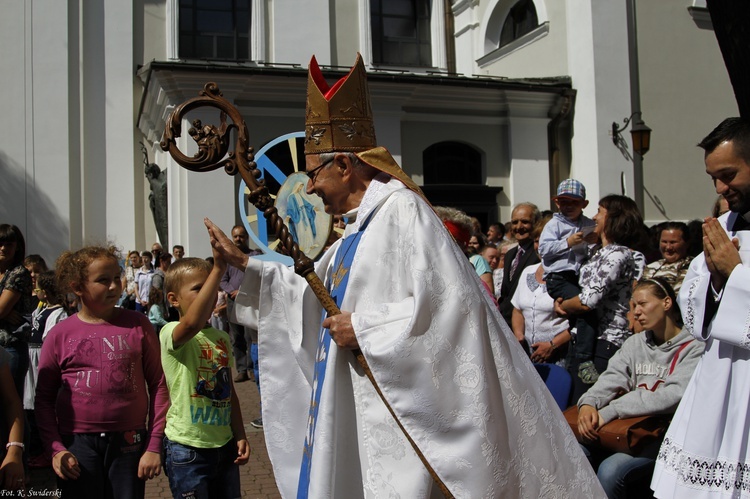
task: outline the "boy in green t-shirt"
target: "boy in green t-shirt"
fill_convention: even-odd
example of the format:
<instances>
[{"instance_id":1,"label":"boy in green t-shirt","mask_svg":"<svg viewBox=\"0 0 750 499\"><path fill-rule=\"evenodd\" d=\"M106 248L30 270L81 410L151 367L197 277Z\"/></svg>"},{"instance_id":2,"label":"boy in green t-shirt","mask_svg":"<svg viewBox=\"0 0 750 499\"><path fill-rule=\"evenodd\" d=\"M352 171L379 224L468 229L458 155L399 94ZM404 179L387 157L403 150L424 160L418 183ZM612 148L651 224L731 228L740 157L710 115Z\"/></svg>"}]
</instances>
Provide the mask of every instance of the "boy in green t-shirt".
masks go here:
<instances>
[{"instance_id":1,"label":"boy in green t-shirt","mask_svg":"<svg viewBox=\"0 0 750 499\"><path fill-rule=\"evenodd\" d=\"M160 332L161 356L171 404L168 410L164 441L165 455L165 468L174 498L191 497L202 498L213 497L240 498L239 467L249 460L250 448L246 437L238 400L232 384L231 367L233 363L229 335L207 325L216 303L220 280L226 269L226 264L215 251L213 264L199 258L183 258L171 265L166 274L165 287L168 301L179 311L180 321L166 324Z\"/></svg>"}]
</instances>

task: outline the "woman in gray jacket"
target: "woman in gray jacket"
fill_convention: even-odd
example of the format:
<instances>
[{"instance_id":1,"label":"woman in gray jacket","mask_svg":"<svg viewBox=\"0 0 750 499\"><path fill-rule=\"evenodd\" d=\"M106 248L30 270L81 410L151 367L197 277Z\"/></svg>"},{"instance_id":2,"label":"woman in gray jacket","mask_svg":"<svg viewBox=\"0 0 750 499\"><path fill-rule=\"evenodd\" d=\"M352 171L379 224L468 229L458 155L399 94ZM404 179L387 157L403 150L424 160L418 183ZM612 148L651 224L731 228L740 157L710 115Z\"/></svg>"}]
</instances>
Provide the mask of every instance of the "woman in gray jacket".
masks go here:
<instances>
[{"instance_id":1,"label":"woman in gray jacket","mask_svg":"<svg viewBox=\"0 0 750 499\"><path fill-rule=\"evenodd\" d=\"M614 419L650 415L674 413L704 349L703 342L693 341L693 337L682 329L682 320L673 289L664 279L656 277L639 281L633 293L634 316L645 331L627 339L615 354L598 380L579 400L579 428L584 443L596 441L598 428ZM655 442L636 456L620 453L609 453L593 446L586 446L600 481L609 498L624 497L629 483L651 473L660 442Z\"/></svg>"}]
</instances>

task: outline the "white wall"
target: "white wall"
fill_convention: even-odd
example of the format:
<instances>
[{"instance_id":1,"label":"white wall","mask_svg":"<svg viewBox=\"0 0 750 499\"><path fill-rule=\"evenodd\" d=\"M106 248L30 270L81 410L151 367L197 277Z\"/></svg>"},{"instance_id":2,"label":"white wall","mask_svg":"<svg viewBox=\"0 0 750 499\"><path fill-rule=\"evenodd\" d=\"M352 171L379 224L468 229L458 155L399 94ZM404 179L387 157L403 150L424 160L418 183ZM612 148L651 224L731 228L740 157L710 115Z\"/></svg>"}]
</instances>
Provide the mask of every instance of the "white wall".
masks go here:
<instances>
[{"instance_id":1,"label":"white wall","mask_svg":"<svg viewBox=\"0 0 750 499\"><path fill-rule=\"evenodd\" d=\"M271 43L270 52L272 61L280 63L297 63L306 67L312 54L315 54L319 65L330 65L332 61L331 28L329 12L330 2L323 0L308 0L301 2L297 0L275 0L270 3Z\"/></svg>"},{"instance_id":2,"label":"white wall","mask_svg":"<svg viewBox=\"0 0 750 499\"><path fill-rule=\"evenodd\" d=\"M633 192L632 163L625 159L611 141L611 123L630 115L629 76L624 2L600 2L596 0L566 0L568 11L568 41L567 45L569 69L577 94L573 130L571 176L580 180L586 185L588 199L595 200L612 193L621 193L620 179L623 172L627 177L629 194ZM594 213L597 204L592 202L586 213Z\"/></svg>"},{"instance_id":3,"label":"white wall","mask_svg":"<svg viewBox=\"0 0 750 499\"><path fill-rule=\"evenodd\" d=\"M17 224L26 237L27 253L40 253L51 265L59 253L69 245L69 219L71 196L75 196L76 187L69 184L68 86L67 73L67 5L63 2L49 0L33 2L11 2L3 6L3 14L0 18L0 59L3 68L0 72L0 83L4 91L1 98L3 119L0 125L0 164L3 180L0 184L0 222Z\"/></svg>"},{"instance_id":4,"label":"white wall","mask_svg":"<svg viewBox=\"0 0 750 499\"><path fill-rule=\"evenodd\" d=\"M663 214L648 195L644 195L645 217L648 221L701 219L709 214L716 195L709 177L705 173L702 150L695 145L726 117L738 115L737 106L724 62L713 30L699 28L688 12L686 2L672 0L659 2L641 1L637 3L642 108L644 120L653 130L650 150L643 159L644 183L650 194L659 200L665 209ZM666 23L670 26L669 32L663 29Z\"/></svg>"}]
</instances>

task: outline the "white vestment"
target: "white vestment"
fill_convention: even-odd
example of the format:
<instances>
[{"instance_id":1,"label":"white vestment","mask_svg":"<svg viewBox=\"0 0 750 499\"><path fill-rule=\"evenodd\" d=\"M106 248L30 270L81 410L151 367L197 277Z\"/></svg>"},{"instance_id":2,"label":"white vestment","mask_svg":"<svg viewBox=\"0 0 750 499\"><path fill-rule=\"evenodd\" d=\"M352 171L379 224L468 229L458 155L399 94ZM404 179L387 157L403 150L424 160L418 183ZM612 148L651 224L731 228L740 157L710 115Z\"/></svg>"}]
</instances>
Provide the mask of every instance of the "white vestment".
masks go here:
<instances>
[{"instance_id":1,"label":"white vestment","mask_svg":"<svg viewBox=\"0 0 750 499\"><path fill-rule=\"evenodd\" d=\"M706 341L706 349L696 368L673 419L659 453L652 482L655 495L661 498L750 497L750 267L750 231L728 232L730 238L738 237L740 244L740 254L743 264L733 270L723 290L714 318L706 317L707 293L711 293L710 276L703 253L694 259L683 283L678 299L687 329L698 339ZM725 229L732 226L737 214L730 212L719 219ZM704 317L709 327L704 329Z\"/></svg>"},{"instance_id":2,"label":"white vestment","mask_svg":"<svg viewBox=\"0 0 750 499\"><path fill-rule=\"evenodd\" d=\"M372 214L355 254L341 311L352 311L352 323L359 345L379 385L395 413L451 493L460 498L529 497L579 498L604 497L596 477L548 390L485 292L475 271L428 204L401 183L382 174L372 181L358 210L356 222L346 227L347 236ZM235 307L239 322L258 329L264 432L278 487L284 497L295 497L307 424L315 358L323 311L307 283L283 265L250 259ZM318 498L386 497L408 499L439 496L437 487L358 365L351 351L340 350L331 342L316 428L309 495ZM331 277L334 255L342 246L340 240L316 263L317 274L327 283Z\"/></svg>"}]
</instances>

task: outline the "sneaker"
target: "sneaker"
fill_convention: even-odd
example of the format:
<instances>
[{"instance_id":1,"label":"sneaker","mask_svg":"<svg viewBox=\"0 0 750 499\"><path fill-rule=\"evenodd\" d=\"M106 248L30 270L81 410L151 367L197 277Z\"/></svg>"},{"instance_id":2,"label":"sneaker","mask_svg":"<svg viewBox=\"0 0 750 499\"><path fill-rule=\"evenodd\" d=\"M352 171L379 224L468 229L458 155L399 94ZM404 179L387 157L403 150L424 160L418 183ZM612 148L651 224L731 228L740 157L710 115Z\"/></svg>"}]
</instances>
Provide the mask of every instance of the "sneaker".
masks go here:
<instances>
[{"instance_id":1,"label":"sneaker","mask_svg":"<svg viewBox=\"0 0 750 499\"><path fill-rule=\"evenodd\" d=\"M578 372L578 377L586 384L590 385L595 383L598 379L599 375L593 362L591 361L585 361L579 365Z\"/></svg>"},{"instance_id":2,"label":"sneaker","mask_svg":"<svg viewBox=\"0 0 750 499\"><path fill-rule=\"evenodd\" d=\"M250 422L251 426L252 426L256 428L263 428L263 423L262 418L258 418Z\"/></svg>"},{"instance_id":3,"label":"sneaker","mask_svg":"<svg viewBox=\"0 0 750 499\"><path fill-rule=\"evenodd\" d=\"M234 378L234 382L238 383L247 381L250 379L247 373L247 372L244 371L240 373Z\"/></svg>"}]
</instances>

